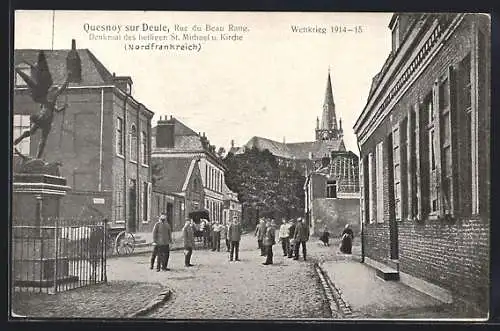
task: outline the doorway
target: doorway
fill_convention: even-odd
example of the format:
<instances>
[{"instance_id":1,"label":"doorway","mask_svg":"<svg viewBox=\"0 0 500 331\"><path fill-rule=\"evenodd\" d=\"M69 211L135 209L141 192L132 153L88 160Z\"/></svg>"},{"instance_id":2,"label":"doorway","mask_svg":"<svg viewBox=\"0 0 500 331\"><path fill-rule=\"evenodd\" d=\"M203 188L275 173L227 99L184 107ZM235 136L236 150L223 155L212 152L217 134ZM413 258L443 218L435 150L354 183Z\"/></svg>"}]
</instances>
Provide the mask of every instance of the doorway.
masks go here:
<instances>
[{"instance_id":1,"label":"doorway","mask_svg":"<svg viewBox=\"0 0 500 331\"><path fill-rule=\"evenodd\" d=\"M396 218L396 209L400 206L395 204L395 190L394 169L394 165L393 154L394 150L392 133L387 137L386 144L387 148L388 160L389 168L388 166L389 190L389 201L392 201L391 206L389 213L389 234L390 248L389 256L391 260L396 260L399 258L398 245L398 222ZM398 148L395 152L399 152Z\"/></svg>"},{"instance_id":2,"label":"doorway","mask_svg":"<svg viewBox=\"0 0 500 331\"><path fill-rule=\"evenodd\" d=\"M169 223L172 230L173 232L174 228L173 211L173 204L169 202L167 203L166 214L168 223Z\"/></svg>"},{"instance_id":3,"label":"doorway","mask_svg":"<svg viewBox=\"0 0 500 331\"><path fill-rule=\"evenodd\" d=\"M130 179L129 194L129 215L127 224L128 226L128 231L134 233L137 229L136 225L137 221L137 217L136 213L137 207L136 184L136 180L134 179Z\"/></svg>"}]
</instances>

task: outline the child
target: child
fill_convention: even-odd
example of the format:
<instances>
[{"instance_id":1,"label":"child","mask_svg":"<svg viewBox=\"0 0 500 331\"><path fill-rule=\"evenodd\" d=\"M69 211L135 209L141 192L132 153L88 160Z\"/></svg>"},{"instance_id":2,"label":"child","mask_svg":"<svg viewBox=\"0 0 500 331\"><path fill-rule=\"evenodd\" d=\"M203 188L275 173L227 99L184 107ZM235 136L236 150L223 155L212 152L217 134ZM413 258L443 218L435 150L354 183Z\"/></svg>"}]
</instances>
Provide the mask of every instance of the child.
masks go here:
<instances>
[{"instance_id":1,"label":"child","mask_svg":"<svg viewBox=\"0 0 500 331\"><path fill-rule=\"evenodd\" d=\"M320 239L324 244L324 246L329 246L329 233L327 228L325 225L323 232L320 237Z\"/></svg>"}]
</instances>

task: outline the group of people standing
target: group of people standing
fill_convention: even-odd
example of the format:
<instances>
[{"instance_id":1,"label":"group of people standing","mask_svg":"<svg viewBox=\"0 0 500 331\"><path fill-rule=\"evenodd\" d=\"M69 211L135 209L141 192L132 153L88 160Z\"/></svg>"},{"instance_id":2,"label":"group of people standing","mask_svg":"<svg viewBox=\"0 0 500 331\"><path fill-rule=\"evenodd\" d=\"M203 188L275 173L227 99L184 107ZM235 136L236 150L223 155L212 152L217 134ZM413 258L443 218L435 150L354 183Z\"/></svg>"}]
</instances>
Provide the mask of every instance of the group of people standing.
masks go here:
<instances>
[{"instance_id":1,"label":"group of people standing","mask_svg":"<svg viewBox=\"0 0 500 331\"><path fill-rule=\"evenodd\" d=\"M185 260L184 261L185 267L192 267L191 260L193 250L195 246L195 231L201 231L204 233L208 232L210 237L207 243L212 251L220 251L220 240L224 238L227 252L229 252L229 261L239 261L239 243L241 239L242 229L237 217L230 223L226 225L213 222L209 225L208 221L204 220L198 225L191 219L187 218L183 227L182 232ZM168 264L170 253L170 246L172 243L172 229L167 220L167 215L162 214L153 229L153 250L151 258L150 269L154 269L155 259L157 262L157 271L169 271Z\"/></svg>"},{"instance_id":2,"label":"group of people standing","mask_svg":"<svg viewBox=\"0 0 500 331\"><path fill-rule=\"evenodd\" d=\"M310 237L309 227L302 217L288 220L283 219L279 229L274 219L260 219L254 234L257 238L259 252L267 259L261 264L266 265L273 265L273 247L276 243L276 233L278 229L278 240L281 244L283 256L299 260L301 246L304 262L307 258L307 248L306 244ZM239 245L242 233L242 228L237 218L226 225L213 222L209 224L205 219L198 225L188 218L185 222L182 233L184 243L185 267L192 267L191 261L192 253L195 246L195 232L209 227L209 243L212 251L220 251L221 238L225 240L226 250L229 254L229 261L239 261ZM157 271L163 270L168 271L168 263L172 241L172 230L166 216L162 214L153 229L153 243L154 247L150 266L152 270L157 257ZM351 254L354 235L348 223L342 233L342 239L340 249L342 253ZM329 234L326 228L320 238L328 246Z\"/></svg>"},{"instance_id":3,"label":"group of people standing","mask_svg":"<svg viewBox=\"0 0 500 331\"><path fill-rule=\"evenodd\" d=\"M225 225L220 223L212 222L210 225L207 220L202 220L200 224L200 228L203 233L208 233L208 237L207 246L204 241L204 247L208 246L213 251L220 251L221 240L225 240L226 251L230 253L229 258L230 261L239 261L239 244L241 239L242 229L241 225L236 217L232 221Z\"/></svg>"},{"instance_id":4,"label":"group of people standing","mask_svg":"<svg viewBox=\"0 0 500 331\"><path fill-rule=\"evenodd\" d=\"M278 240L281 244L284 256L298 260L300 247L302 247L302 254L305 261L307 252L306 243L309 239L309 228L302 218L298 217L295 221L294 219L289 220L283 219L278 234ZM261 252L261 256L266 256L266 260L262 264L267 265L273 264L273 247L276 243L275 234L277 226L274 220L266 219L261 219L258 224L255 233L256 238L257 236L258 248Z\"/></svg>"}]
</instances>

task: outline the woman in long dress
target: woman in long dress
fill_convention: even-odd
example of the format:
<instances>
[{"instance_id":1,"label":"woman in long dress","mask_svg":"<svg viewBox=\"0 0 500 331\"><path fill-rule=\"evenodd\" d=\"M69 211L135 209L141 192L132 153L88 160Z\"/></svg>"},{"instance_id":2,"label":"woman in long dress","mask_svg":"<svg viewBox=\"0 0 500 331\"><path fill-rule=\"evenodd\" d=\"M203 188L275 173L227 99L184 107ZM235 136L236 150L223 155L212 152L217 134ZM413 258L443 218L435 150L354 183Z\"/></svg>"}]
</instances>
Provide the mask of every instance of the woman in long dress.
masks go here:
<instances>
[{"instance_id":1,"label":"woman in long dress","mask_svg":"<svg viewBox=\"0 0 500 331\"><path fill-rule=\"evenodd\" d=\"M352 254L352 239L353 241L354 235L352 229L351 229L349 224L346 224L346 225L342 233L340 251L345 254Z\"/></svg>"}]
</instances>

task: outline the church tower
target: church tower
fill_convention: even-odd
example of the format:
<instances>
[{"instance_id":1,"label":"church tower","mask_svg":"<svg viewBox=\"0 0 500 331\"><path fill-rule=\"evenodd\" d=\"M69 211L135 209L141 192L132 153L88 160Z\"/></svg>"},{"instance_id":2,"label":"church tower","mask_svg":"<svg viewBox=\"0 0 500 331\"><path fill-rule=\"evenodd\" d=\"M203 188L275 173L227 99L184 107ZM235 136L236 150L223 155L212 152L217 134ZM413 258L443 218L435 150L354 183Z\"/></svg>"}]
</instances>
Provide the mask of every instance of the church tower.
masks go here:
<instances>
[{"instance_id":1,"label":"church tower","mask_svg":"<svg viewBox=\"0 0 500 331\"><path fill-rule=\"evenodd\" d=\"M316 130L316 140L328 140L341 139L343 135L341 124L340 120L340 128L337 127L337 122L335 110L335 104L333 98L333 94L331 81L330 70L328 70L327 87L326 85L325 97L323 107L323 111L320 124L319 119L317 117Z\"/></svg>"}]
</instances>

